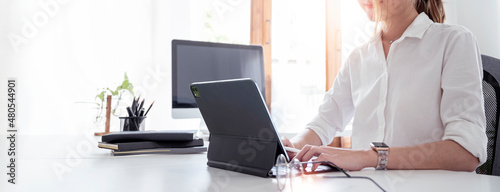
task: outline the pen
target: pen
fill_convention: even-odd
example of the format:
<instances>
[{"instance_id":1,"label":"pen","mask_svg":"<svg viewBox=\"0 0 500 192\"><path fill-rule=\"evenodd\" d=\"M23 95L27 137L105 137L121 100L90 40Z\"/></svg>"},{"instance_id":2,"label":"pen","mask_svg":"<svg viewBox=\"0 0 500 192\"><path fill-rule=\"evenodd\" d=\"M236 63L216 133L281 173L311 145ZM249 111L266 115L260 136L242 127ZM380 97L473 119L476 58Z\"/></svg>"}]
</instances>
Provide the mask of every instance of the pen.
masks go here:
<instances>
[{"instance_id":1,"label":"pen","mask_svg":"<svg viewBox=\"0 0 500 192\"><path fill-rule=\"evenodd\" d=\"M154 100L148 109L145 113L144 116L146 116L155 102Z\"/></svg>"},{"instance_id":2,"label":"pen","mask_svg":"<svg viewBox=\"0 0 500 192\"><path fill-rule=\"evenodd\" d=\"M127 107L126 109L129 116L130 117L134 117L135 116L133 112L132 111L131 107Z\"/></svg>"},{"instance_id":3,"label":"pen","mask_svg":"<svg viewBox=\"0 0 500 192\"><path fill-rule=\"evenodd\" d=\"M140 114L140 113L142 110L144 114L143 108L143 104L144 106L145 99L143 99L142 102L141 101L137 110L137 116L143 116L143 114Z\"/></svg>"},{"instance_id":4,"label":"pen","mask_svg":"<svg viewBox=\"0 0 500 192\"><path fill-rule=\"evenodd\" d=\"M141 108L139 112L139 115L137 115L141 117L144 116L145 111L144 108Z\"/></svg>"},{"instance_id":5,"label":"pen","mask_svg":"<svg viewBox=\"0 0 500 192\"><path fill-rule=\"evenodd\" d=\"M297 153L301 151L301 150L294 148L285 146L285 150L289 152L292 152Z\"/></svg>"},{"instance_id":6,"label":"pen","mask_svg":"<svg viewBox=\"0 0 500 192\"><path fill-rule=\"evenodd\" d=\"M141 96L139 96L135 101L136 105L135 106L135 111L134 111L136 114L137 116L138 114L139 109L140 111L139 104Z\"/></svg>"},{"instance_id":7,"label":"pen","mask_svg":"<svg viewBox=\"0 0 500 192\"><path fill-rule=\"evenodd\" d=\"M132 112L135 116L136 111L136 107L137 103L136 104L137 101L135 97L134 97L131 107Z\"/></svg>"}]
</instances>

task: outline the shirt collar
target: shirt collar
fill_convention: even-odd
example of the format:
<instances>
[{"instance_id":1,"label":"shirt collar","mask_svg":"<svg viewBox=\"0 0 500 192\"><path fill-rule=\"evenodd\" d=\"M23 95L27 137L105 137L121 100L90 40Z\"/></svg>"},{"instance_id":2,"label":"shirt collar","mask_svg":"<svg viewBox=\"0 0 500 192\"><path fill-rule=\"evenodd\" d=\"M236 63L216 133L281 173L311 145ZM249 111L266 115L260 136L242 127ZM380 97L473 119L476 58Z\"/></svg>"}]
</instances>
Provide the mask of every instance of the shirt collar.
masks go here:
<instances>
[{"instance_id":1,"label":"shirt collar","mask_svg":"<svg viewBox=\"0 0 500 192\"><path fill-rule=\"evenodd\" d=\"M421 39L427 30L430 26L430 25L434 23L423 11L422 13L420 13L408 27L402 35L397 41L400 41L407 37L413 37ZM373 37L372 37L371 41L379 41L381 40L380 36L380 32L379 32Z\"/></svg>"},{"instance_id":2,"label":"shirt collar","mask_svg":"<svg viewBox=\"0 0 500 192\"><path fill-rule=\"evenodd\" d=\"M415 37L421 39L423 39L422 38L424 34L433 22L434 21L430 20L428 16L423 12L419 14L410 25L403 34L401 39L402 39L406 37Z\"/></svg>"}]
</instances>

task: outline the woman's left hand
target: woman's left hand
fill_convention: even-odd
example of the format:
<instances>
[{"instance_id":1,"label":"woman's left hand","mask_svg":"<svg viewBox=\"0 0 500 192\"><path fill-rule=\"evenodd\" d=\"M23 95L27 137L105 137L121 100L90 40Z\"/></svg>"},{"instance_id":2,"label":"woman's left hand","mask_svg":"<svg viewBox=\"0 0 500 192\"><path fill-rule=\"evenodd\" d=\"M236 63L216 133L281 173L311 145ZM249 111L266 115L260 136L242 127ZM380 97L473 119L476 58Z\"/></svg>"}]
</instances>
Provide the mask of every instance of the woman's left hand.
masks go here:
<instances>
[{"instance_id":1,"label":"woman's left hand","mask_svg":"<svg viewBox=\"0 0 500 192\"><path fill-rule=\"evenodd\" d=\"M302 162L308 161L314 157L318 157L313 161L329 161L333 163L339 167L343 169L349 170L356 171L360 170L366 167L376 167L378 157L376 152L370 149L356 150L337 148L326 146L321 146L305 145L302 149L295 157ZM317 164L313 164L312 170L315 170L319 165Z\"/></svg>"}]
</instances>

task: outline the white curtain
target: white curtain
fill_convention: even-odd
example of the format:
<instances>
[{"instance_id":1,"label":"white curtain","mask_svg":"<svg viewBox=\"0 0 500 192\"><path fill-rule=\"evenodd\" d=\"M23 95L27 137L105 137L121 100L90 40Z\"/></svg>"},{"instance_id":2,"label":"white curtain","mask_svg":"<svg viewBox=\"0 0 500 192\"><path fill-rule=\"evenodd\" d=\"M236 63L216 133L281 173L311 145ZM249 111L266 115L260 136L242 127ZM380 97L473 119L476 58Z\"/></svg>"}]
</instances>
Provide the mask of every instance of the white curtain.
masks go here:
<instances>
[{"instance_id":1,"label":"white curtain","mask_svg":"<svg viewBox=\"0 0 500 192\"><path fill-rule=\"evenodd\" d=\"M104 131L96 129L93 123L96 113L95 97L98 93L98 89L107 87L114 89L122 83L125 72L134 86L135 95L146 99L146 104L156 101L146 121L146 130L179 129L196 129L199 125L199 120L175 120L171 118L171 39L211 40L215 37L226 36L230 39L240 38L239 43L248 43L250 35L250 0L229 1L213 0L28 0L19 1L0 0L0 100L6 101L7 79L14 77L17 81L17 126L20 132L30 134L41 134L95 132ZM119 127L118 117L112 116L111 131L116 131ZM0 116L7 117L6 110L0 110ZM0 123L6 125L7 118L0 118ZM211 32L203 25L209 23ZM208 19L207 13L213 14L212 18Z\"/></svg>"},{"instance_id":2,"label":"white curtain","mask_svg":"<svg viewBox=\"0 0 500 192\"><path fill-rule=\"evenodd\" d=\"M149 118L154 119L164 119L169 116L170 68L170 39L176 36L182 38L182 31L189 30L182 20L189 11L189 4L182 1L144 1L122 0L33 0L15 1L1 0L0 5L0 61L1 99L6 101L6 83L8 78L15 78L17 82L17 126L22 133L80 133L94 129L92 122L95 114L95 104L85 102L93 102L98 88L108 87L113 89L123 81L124 72L128 74L135 87L136 94L151 101L160 98ZM151 127L158 127L167 123L153 120L147 123ZM6 110L1 110L1 116L6 117ZM6 118L1 118L2 124L6 124ZM117 120L112 123L117 127Z\"/></svg>"}]
</instances>

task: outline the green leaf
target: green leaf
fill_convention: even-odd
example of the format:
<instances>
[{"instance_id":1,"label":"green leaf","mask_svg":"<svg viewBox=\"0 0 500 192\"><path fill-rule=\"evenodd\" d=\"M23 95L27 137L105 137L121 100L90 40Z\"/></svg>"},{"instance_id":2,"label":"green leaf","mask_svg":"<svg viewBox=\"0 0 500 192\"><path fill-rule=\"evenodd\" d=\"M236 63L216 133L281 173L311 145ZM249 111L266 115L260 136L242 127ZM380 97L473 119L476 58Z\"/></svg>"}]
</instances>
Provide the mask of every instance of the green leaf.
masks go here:
<instances>
[{"instance_id":1,"label":"green leaf","mask_svg":"<svg viewBox=\"0 0 500 192\"><path fill-rule=\"evenodd\" d=\"M116 87L116 89L114 90L109 89L111 88L103 88L101 92L95 96L101 100L101 105L102 105L105 99L105 95L106 95L108 91L111 95L116 96L122 92L125 91L127 91L131 93L131 95L134 95L134 91L133 90L134 86L129 82L129 78L128 77L126 72L124 75L124 79L121 85Z\"/></svg>"},{"instance_id":2,"label":"green leaf","mask_svg":"<svg viewBox=\"0 0 500 192\"><path fill-rule=\"evenodd\" d=\"M102 101L100 102L104 102L104 96L106 92L107 91L103 91L97 95L96 94L96 98L98 98Z\"/></svg>"},{"instance_id":3,"label":"green leaf","mask_svg":"<svg viewBox=\"0 0 500 192\"><path fill-rule=\"evenodd\" d=\"M126 91L127 90L132 94L130 95L134 95L133 89L133 85L130 83L127 84L127 85L123 87Z\"/></svg>"},{"instance_id":4,"label":"green leaf","mask_svg":"<svg viewBox=\"0 0 500 192\"><path fill-rule=\"evenodd\" d=\"M129 91L132 95L134 95L133 88L133 86L131 82L130 84L128 77L126 73L125 72L124 78L124 82L123 80L122 85L117 88L117 90L125 90Z\"/></svg>"},{"instance_id":5,"label":"green leaf","mask_svg":"<svg viewBox=\"0 0 500 192\"><path fill-rule=\"evenodd\" d=\"M109 90L110 92L113 96L116 96L118 94L118 90L114 91L109 88L107 88L108 92Z\"/></svg>"}]
</instances>

